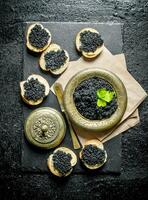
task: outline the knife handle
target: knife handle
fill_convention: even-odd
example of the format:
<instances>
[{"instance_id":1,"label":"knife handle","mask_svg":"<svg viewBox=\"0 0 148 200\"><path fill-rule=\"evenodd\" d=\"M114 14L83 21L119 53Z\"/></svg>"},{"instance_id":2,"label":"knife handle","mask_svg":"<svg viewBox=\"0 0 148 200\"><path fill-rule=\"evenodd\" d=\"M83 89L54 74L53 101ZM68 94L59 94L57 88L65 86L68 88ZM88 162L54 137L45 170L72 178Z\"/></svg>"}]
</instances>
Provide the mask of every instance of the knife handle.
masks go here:
<instances>
[{"instance_id":1,"label":"knife handle","mask_svg":"<svg viewBox=\"0 0 148 200\"><path fill-rule=\"evenodd\" d=\"M63 89L60 83L55 83L54 86L54 91L57 97L60 107L62 112L64 112L63 99Z\"/></svg>"},{"instance_id":2,"label":"knife handle","mask_svg":"<svg viewBox=\"0 0 148 200\"><path fill-rule=\"evenodd\" d=\"M65 114L66 120L67 120L70 132L73 145L74 149L79 149L81 147L77 137L74 131L68 116L66 112L65 111L63 104L63 89L60 83L55 83L54 86L54 90L57 97L58 101L60 105L61 111Z\"/></svg>"},{"instance_id":3,"label":"knife handle","mask_svg":"<svg viewBox=\"0 0 148 200\"><path fill-rule=\"evenodd\" d=\"M70 132L73 145L74 149L78 149L81 148L80 144L76 135L74 131L70 121L66 112L65 113L65 114L69 127Z\"/></svg>"}]
</instances>

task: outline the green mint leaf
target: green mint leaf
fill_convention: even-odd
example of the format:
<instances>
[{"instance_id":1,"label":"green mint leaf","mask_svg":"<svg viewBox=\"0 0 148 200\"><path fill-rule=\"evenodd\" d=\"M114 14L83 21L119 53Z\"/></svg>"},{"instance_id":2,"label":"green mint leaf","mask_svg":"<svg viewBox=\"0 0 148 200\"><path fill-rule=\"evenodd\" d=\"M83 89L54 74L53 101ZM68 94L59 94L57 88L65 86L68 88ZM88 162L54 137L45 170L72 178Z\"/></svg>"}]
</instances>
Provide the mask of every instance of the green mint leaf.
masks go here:
<instances>
[{"instance_id":1,"label":"green mint leaf","mask_svg":"<svg viewBox=\"0 0 148 200\"><path fill-rule=\"evenodd\" d=\"M104 100L98 99L97 102L97 106L100 107L105 107L106 106L106 102Z\"/></svg>"},{"instance_id":2,"label":"green mint leaf","mask_svg":"<svg viewBox=\"0 0 148 200\"><path fill-rule=\"evenodd\" d=\"M112 92L105 89L106 88L102 88L98 90L97 91L97 98L103 100L107 102L111 102L113 98L114 95L116 95L114 91Z\"/></svg>"},{"instance_id":3,"label":"green mint leaf","mask_svg":"<svg viewBox=\"0 0 148 200\"><path fill-rule=\"evenodd\" d=\"M105 97L102 99L105 100L107 102L111 102L113 98L114 94L114 92L107 91Z\"/></svg>"},{"instance_id":4,"label":"green mint leaf","mask_svg":"<svg viewBox=\"0 0 148 200\"><path fill-rule=\"evenodd\" d=\"M102 89L97 90L97 97L101 99L103 99L105 97L106 93L106 89L104 88L100 88Z\"/></svg>"}]
</instances>

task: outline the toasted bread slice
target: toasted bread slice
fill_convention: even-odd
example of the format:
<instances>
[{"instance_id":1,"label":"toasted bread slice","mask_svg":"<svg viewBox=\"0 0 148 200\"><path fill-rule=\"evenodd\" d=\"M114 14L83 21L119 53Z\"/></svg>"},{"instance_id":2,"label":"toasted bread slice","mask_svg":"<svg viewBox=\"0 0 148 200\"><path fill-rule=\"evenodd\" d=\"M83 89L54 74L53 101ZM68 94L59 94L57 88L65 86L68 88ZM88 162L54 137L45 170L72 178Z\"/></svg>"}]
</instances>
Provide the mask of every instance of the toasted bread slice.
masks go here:
<instances>
[{"instance_id":1,"label":"toasted bread slice","mask_svg":"<svg viewBox=\"0 0 148 200\"><path fill-rule=\"evenodd\" d=\"M42 103L43 99L43 98L40 99L36 101L31 100L27 100L24 96L25 92L24 87L24 83L27 81L22 81L20 82L21 96L24 102L30 105L37 105L41 103ZM27 79L28 80L32 78L36 79L45 86L45 96L48 96L50 89L48 82L41 76L40 75L32 74L34 75L30 75Z\"/></svg>"},{"instance_id":2,"label":"toasted bread slice","mask_svg":"<svg viewBox=\"0 0 148 200\"><path fill-rule=\"evenodd\" d=\"M59 66L61 67L55 70L49 69L46 68L46 65L44 57L47 53L51 51L55 51L55 52L62 49L61 48L59 45L55 44L51 44L41 55L40 59L39 60L39 64L42 70L46 71L50 71L52 74L57 75L61 74L62 73L67 69L69 62L69 55L67 51L65 49L64 51L67 58L65 63L63 64L65 65Z\"/></svg>"},{"instance_id":3,"label":"toasted bread slice","mask_svg":"<svg viewBox=\"0 0 148 200\"><path fill-rule=\"evenodd\" d=\"M45 48L46 50L49 45L50 45L51 41L51 35L50 31L46 28L44 28L42 24L36 23L31 25L30 25L27 31L26 39L27 41L26 40L26 45L28 48L29 49L34 52L41 52L45 50ZM29 35L31 32L31 31L35 26L36 25L40 25L42 28L43 29L48 33L50 37L49 38L48 42L47 43L43 48L39 48L35 47L32 45L31 44L29 41Z\"/></svg>"},{"instance_id":4,"label":"toasted bread slice","mask_svg":"<svg viewBox=\"0 0 148 200\"><path fill-rule=\"evenodd\" d=\"M80 52L81 52L84 57L89 58L93 58L99 55L102 51L104 47L104 44L96 49L95 52L89 52L81 51L80 48L81 47L80 34L85 31L89 31L94 32L99 34L100 33L96 30L91 28L85 28L83 29L77 34L76 39L76 49Z\"/></svg>"},{"instance_id":5,"label":"toasted bread slice","mask_svg":"<svg viewBox=\"0 0 148 200\"><path fill-rule=\"evenodd\" d=\"M97 169L104 165L107 160L107 154L105 150L104 149L103 143L102 143L98 140L90 140L86 142L84 146L85 149L85 146L92 144L93 145L103 150L104 150L105 154L105 158L103 163L99 163L95 165L89 165L83 161L82 161L83 163L87 168L92 170ZM83 149L82 149L79 154L80 159L82 160L82 154Z\"/></svg>"},{"instance_id":6,"label":"toasted bread slice","mask_svg":"<svg viewBox=\"0 0 148 200\"><path fill-rule=\"evenodd\" d=\"M71 154L72 158L71 162L71 166L73 167L75 166L77 162L77 158L74 152L71 150L65 147L60 147L58 148L51 154L47 160L47 165L52 174L56 175L56 176L60 177L64 176L56 169L55 168L53 162L53 155L55 153L60 150L61 151L62 151L68 154L68 153ZM73 169L69 169L71 170L64 175L65 176L66 176L70 175Z\"/></svg>"}]
</instances>

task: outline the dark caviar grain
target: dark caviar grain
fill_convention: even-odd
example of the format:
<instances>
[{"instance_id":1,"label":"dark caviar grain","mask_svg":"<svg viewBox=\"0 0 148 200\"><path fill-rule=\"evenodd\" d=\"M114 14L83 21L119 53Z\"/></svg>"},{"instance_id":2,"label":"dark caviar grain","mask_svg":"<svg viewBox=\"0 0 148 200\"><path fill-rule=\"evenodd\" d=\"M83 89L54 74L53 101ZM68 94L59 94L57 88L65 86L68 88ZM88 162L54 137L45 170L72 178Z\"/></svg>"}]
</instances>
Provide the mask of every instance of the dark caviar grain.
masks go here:
<instances>
[{"instance_id":1,"label":"dark caviar grain","mask_svg":"<svg viewBox=\"0 0 148 200\"><path fill-rule=\"evenodd\" d=\"M95 146L90 144L90 145L85 146L83 150L82 151L82 161L89 165L93 165L92 166L97 164L101 164L104 163L105 157L105 151Z\"/></svg>"},{"instance_id":2,"label":"dark caviar grain","mask_svg":"<svg viewBox=\"0 0 148 200\"><path fill-rule=\"evenodd\" d=\"M45 97L45 86L38 81L38 79L30 78L32 79L30 79L24 83L24 96L27 100L31 100L36 101L40 99L41 98Z\"/></svg>"},{"instance_id":3,"label":"dark caviar grain","mask_svg":"<svg viewBox=\"0 0 148 200\"><path fill-rule=\"evenodd\" d=\"M45 57L46 69L48 69L55 70L59 68L63 65L64 65L65 61L67 60L67 56L65 54L64 50L60 50L56 51L51 51L45 54L44 59Z\"/></svg>"},{"instance_id":4,"label":"dark caviar grain","mask_svg":"<svg viewBox=\"0 0 148 200\"><path fill-rule=\"evenodd\" d=\"M31 30L30 34L29 35L29 41L31 44L33 46L37 48L43 48L48 42L50 35L45 31L47 30L43 29L40 25L35 25Z\"/></svg>"},{"instance_id":5,"label":"dark caviar grain","mask_svg":"<svg viewBox=\"0 0 148 200\"><path fill-rule=\"evenodd\" d=\"M69 172L72 168L71 163L71 158L72 160L71 154L63 152L63 151L58 150L57 152L53 154L53 164L56 170L57 170L63 175L64 175Z\"/></svg>"},{"instance_id":6,"label":"dark caviar grain","mask_svg":"<svg viewBox=\"0 0 148 200\"><path fill-rule=\"evenodd\" d=\"M107 118L109 118L116 110L118 106L117 105L117 97L116 99L115 95L110 103L107 103L106 107L98 107L97 104L97 98L96 91L101 88L105 88L110 91L114 91L112 86L106 81L102 79L97 77L93 77L93 78L88 79L81 82L75 90L73 96L76 107L80 114L86 118L92 120L101 120Z\"/></svg>"},{"instance_id":7,"label":"dark caviar grain","mask_svg":"<svg viewBox=\"0 0 148 200\"><path fill-rule=\"evenodd\" d=\"M89 31L83 31L85 32L81 32L80 35L80 40L81 44L80 49L81 51L90 52L94 52L98 47L102 46L103 42L102 38L101 40L101 35L100 35L97 33Z\"/></svg>"}]
</instances>

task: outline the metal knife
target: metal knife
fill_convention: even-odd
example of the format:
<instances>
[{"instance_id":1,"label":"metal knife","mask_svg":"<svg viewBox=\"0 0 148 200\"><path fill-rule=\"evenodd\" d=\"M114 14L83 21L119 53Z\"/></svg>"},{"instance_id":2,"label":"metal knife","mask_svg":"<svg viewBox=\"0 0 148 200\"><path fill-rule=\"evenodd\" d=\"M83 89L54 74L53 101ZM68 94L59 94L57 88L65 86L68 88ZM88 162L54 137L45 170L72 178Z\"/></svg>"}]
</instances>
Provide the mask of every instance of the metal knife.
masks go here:
<instances>
[{"instance_id":1,"label":"metal knife","mask_svg":"<svg viewBox=\"0 0 148 200\"><path fill-rule=\"evenodd\" d=\"M68 116L66 112L65 111L63 104L63 89L60 83L55 83L53 87L54 89L54 91L57 97L61 110L65 115L66 119L68 123L70 132L73 145L74 149L79 149L81 147L77 137L74 131Z\"/></svg>"}]
</instances>

